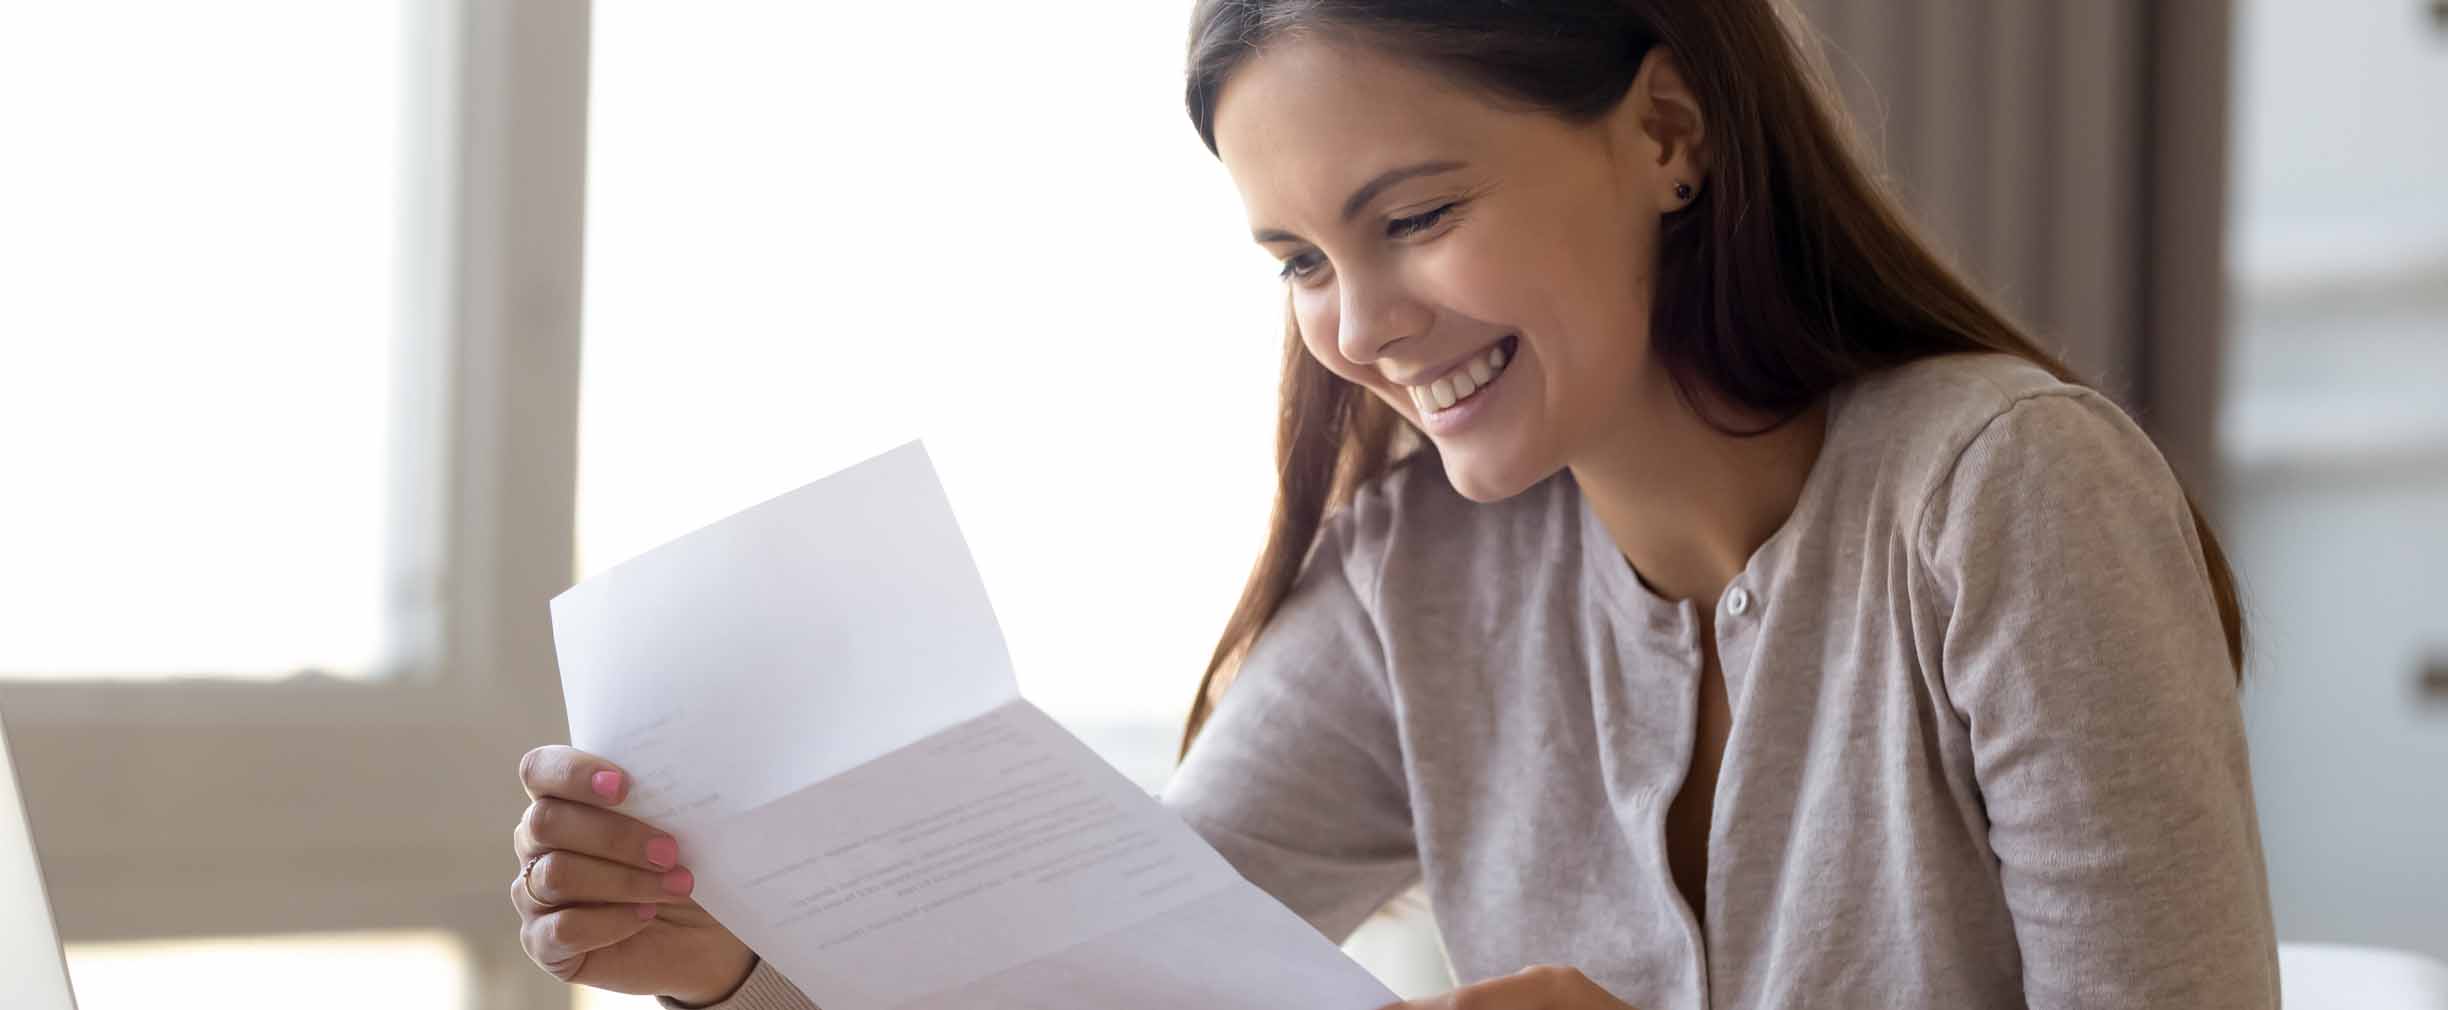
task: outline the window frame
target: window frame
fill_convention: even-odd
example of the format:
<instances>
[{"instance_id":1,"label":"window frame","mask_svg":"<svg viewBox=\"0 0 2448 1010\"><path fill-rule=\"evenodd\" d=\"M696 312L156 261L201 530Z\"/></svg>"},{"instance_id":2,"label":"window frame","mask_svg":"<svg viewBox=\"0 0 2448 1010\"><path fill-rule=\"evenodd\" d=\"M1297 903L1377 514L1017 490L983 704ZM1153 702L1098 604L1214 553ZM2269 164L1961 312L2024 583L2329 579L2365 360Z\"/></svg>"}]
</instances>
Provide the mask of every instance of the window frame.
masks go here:
<instances>
[{"instance_id":1,"label":"window frame","mask_svg":"<svg viewBox=\"0 0 2448 1010\"><path fill-rule=\"evenodd\" d=\"M529 746L567 738L545 602L572 582L578 438L579 330L591 4L586 0L494 4L461 0L401 0L409 65L402 283L395 420L390 499L395 507L387 575L406 605L393 611L392 669L366 682L309 675L268 682L173 680L0 681L20 774L62 934L68 942L440 927L462 937L469 959L469 1006L570 1006L570 989L526 963L504 890L516 869L506 837L525 802L512 768Z\"/></svg>"}]
</instances>

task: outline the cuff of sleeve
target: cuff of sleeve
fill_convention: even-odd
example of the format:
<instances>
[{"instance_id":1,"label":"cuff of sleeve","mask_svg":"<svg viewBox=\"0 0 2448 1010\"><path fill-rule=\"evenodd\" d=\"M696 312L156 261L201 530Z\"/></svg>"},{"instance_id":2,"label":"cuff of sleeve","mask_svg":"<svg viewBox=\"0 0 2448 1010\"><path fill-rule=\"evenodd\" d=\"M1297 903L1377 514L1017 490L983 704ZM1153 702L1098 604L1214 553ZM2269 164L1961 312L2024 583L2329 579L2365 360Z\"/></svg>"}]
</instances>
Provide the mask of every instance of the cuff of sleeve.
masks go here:
<instances>
[{"instance_id":1,"label":"cuff of sleeve","mask_svg":"<svg viewBox=\"0 0 2448 1010\"><path fill-rule=\"evenodd\" d=\"M772 967L771 963L759 958L751 973L731 996L717 1003L696 1007L664 997L657 997L658 1004L666 1010L820 1010L797 987Z\"/></svg>"}]
</instances>

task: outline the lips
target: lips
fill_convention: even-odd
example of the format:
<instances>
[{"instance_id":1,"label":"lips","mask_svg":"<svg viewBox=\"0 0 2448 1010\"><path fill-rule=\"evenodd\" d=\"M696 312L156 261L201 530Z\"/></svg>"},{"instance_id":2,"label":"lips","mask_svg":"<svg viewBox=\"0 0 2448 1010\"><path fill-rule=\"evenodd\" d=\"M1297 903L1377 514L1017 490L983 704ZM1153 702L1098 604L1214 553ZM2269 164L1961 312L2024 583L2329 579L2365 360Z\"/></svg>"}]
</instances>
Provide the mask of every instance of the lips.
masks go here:
<instances>
[{"instance_id":1,"label":"lips","mask_svg":"<svg viewBox=\"0 0 2448 1010\"><path fill-rule=\"evenodd\" d=\"M1404 385L1422 416L1452 408L1471 399L1503 373L1518 345L1518 335L1509 335L1496 343L1448 367L1431 382Z\"/></svg>"}]
</instances>

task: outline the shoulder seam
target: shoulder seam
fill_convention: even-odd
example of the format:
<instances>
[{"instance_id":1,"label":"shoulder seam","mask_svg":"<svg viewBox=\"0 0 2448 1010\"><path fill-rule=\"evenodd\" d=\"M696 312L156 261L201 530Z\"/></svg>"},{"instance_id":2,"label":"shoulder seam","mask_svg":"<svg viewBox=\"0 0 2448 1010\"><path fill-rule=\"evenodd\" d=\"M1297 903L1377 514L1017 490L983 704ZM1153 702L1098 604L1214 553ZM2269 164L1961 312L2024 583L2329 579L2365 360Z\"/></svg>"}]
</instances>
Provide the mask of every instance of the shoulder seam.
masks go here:
<instances>
[{"instance_id":1,"label":"shoulder seam","mask_svg":"<svg viewBox=\"0 0 2448 1010\"><path fill-rule=\"evenodd\" d=\"M1927 522L1939 490L1951 484L1958 473L1962 459L1996 425L2026 404L2045 398L2077 400L2086 395L2100 396L2095 390L2077 384L2061 383L2048 387L2010 395L1989 418L1976 427L1950 451L1945 465L1939 468L1921 490L1912 525L1915 557L1926 568L1931 566L1927 553Z\"/></svg>"}]
</instances>

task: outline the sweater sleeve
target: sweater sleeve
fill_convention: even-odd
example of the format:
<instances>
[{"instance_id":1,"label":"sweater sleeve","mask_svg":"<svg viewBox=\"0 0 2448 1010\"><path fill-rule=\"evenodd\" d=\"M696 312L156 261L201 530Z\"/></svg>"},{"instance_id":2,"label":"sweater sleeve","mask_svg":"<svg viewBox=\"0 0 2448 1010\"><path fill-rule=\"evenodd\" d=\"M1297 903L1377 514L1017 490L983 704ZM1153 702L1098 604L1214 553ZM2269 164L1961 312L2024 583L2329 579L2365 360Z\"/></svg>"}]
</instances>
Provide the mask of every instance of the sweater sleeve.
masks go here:
<instances>
[{"instance_id":1,"label":"sweater sleeve","mask_svg":"<svg viewBox=\"0 0 2448 1010\"><path fill-rule=\"evenodd\" d=\"M1994 855L2021 954L2026 1001L2036 1010L2079 1007L2249 1008L2277 1006L2276 948L2237 690L2199 539L2177 482L2153 444L2116 405L2088 389L2060 387L2015 400L1966 443L1925 504L1918 540L1942 641L1943 685L1967 734Z\"/></svg>"},{"instance_id":2,"label":"sweater sleeve","mask_svg":"<svg viewBox=\"0 0 2448 1010\"><path fill-rule=\"evenodd\" d=\"M1338 943L1388 900L1419 878L1419 866L1382 649L1348 554L1353 515L1347 512L1330 521L1291 592L1249 648L1236 676L1165 790L1162 800L1246 877Z\"/></svg>"},{"instance_id":3,"label":"sweater sleeve","mask_svg":"<svg viewBox=\"0 0 2448 1010\"><path fill-rule=\"evenodd\" d=\"M658 998L659 1004L667 1010L819 1010L808 998L766 960L759 958L749 975L735 992L723 1001L698 1008L663 997Z\"/></svg>"}]
</instances>

